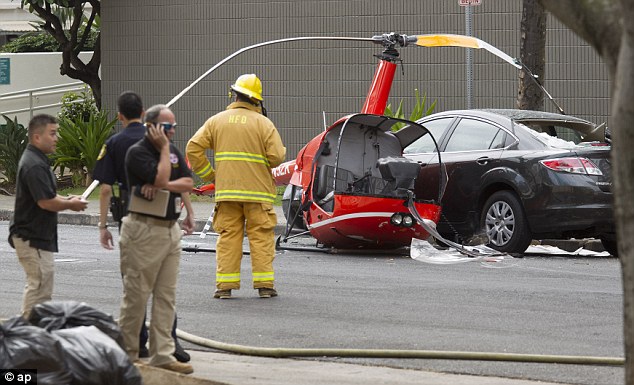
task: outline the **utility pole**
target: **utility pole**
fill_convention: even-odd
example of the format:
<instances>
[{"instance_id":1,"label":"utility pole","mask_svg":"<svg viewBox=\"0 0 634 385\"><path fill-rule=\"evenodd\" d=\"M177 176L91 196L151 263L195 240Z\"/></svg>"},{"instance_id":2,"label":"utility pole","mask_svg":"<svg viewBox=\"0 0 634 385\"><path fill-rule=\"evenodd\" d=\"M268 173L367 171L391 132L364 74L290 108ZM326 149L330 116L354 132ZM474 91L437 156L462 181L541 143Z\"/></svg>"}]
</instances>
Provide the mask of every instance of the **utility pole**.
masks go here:
<instances>
[{"instance_id":1,"label":"utility pole","mask_svg":"<svg viewBox=\"0 0 634 385\"><path fill-rule=\"evenodd\" d=\"M467 109L473 108L473 48L466 48L466 94L467 98L466 102ZM465 13L465 36L473 36L472 19L472 6L476 5L480 5L482 0L459 0L459 5L464 7Z\"/></svg>"},{"instance_id":2,"label":"utility pole","mask_svg":"<svg viewBox=\"0 0 634 385\"><path fill-rule=\"evenodd\" d=\"M467 96L467 109L472 109L473 105L473 96L472 92L473 88L473 48L467 48L466 57L466 78L467 88L466 92ZM468 5L464 7L465 9L465 28L467 36L473 36L472 23L472 9L471 5Z\"/></svg>"}]
</instances>

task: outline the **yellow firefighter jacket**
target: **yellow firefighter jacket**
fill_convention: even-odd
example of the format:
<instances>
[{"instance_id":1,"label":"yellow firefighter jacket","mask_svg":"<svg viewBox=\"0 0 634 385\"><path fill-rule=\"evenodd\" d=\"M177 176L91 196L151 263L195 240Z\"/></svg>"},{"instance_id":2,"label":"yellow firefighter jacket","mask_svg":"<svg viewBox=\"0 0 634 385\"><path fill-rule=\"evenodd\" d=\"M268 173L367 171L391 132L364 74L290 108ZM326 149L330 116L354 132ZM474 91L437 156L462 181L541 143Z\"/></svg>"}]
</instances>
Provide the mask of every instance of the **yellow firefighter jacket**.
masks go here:
<instances>
[{"instance_id":1,"label":"yellow firefighter jacket","mask_svg":"<svg viewBox=\"0 0 634 385\"><path fill-rule=\"evenodd\" d=\"M276 196L275 182L270 170L284 161L286 149L274 124L266 117L261 114L261 108L246 102L233 102L223 111L209 118L188 142L185 150L192 169L204 182L215 182L215 201L228 201L273 203ZM206 149L213 149L216 170L213 169L205 153Z\"/></svg>"}]
</instances>

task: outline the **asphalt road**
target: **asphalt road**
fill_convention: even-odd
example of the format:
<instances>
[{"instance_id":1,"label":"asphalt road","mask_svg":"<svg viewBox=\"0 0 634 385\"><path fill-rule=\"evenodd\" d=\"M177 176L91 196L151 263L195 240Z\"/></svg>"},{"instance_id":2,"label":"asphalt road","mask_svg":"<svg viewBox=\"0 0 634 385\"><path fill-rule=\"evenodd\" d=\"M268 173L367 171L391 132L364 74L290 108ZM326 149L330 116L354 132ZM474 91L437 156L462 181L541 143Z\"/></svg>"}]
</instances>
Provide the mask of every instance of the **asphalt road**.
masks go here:
<instances>
[{"instance_id":1,"label":"asphalt road","mask_svg":"<svg viewBox=\"0 0 634 385\"><path fill-rule=\"evenodd\" d=\"M213 300L215 259L212 252L183 253L177 303L180 329L199 336L228 343L262 347L315 348L406 349L623 357L622 287L619 262L616 258L534 256L508 261L496 268L476 263L432 265L394 254L331 254L281 250L276 259L276 283L280 296L269 300L259 299L250 284L250 264L246 255L243 264L243 288L230 300ZM121 286L117 251L106 251L99 246L96 227L60 225L60 251L56 256L56 278L54 298L84 301L118 318ZM325 358L318 359L445 372L497 376L579 384L622 384L624 372L622 367L442 360ZM2 292L0 318L8 318L19 312L25 275L7 241L8 221L0 223L0 284ZM213 238L187 237L185 241L211 247ZM202 349L188 343L187 348Z\"/></svg>"}]
</instances>

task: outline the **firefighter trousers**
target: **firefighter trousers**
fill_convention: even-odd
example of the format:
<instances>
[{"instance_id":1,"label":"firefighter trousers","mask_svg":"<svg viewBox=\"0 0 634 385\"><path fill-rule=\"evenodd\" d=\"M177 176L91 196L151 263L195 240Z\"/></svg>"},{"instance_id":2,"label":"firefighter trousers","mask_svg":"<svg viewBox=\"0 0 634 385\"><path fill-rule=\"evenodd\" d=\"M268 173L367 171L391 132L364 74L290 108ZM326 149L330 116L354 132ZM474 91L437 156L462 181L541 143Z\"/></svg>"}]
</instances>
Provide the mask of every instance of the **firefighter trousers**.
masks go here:
<instances>
[{"instance_id":1,"label":"firefighter trousers","mask_svg":"<svg viewBox=\"0 0 634 385\"><path fill-rule=\"evenodd\" d=\"M252 269L253 288L274 288L274 277L273 262L275 255L275 239L274 228L277 222L277 218L272 204L263 203L223 201L216 204L213 222L213 228L219 235L216 245L216 289L223 290L240 288L240 276L243 240L245 228L249 243Z\"/></svg>"}]
</instances>

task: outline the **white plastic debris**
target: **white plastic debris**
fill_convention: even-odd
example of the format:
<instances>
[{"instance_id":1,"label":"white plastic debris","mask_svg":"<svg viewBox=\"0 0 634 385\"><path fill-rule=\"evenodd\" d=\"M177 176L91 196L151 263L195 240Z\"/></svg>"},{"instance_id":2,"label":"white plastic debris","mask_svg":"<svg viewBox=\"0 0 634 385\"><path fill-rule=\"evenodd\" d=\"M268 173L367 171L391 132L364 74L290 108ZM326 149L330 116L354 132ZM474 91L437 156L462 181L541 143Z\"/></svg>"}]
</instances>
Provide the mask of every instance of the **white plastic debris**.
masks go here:
<instances>
[{"instance_id":1,"label":"white plastic debris","mask_svg":"<svg viewBox=\"0 0 634 385\"><path fill-rule=\"evenodd\" d=\"M413 238L411 243L410 252L410 257L415 260L422 262L433 264L452 264L472 262L479 262L490 267L503 267L501 266L491 266L514 259L509 255L501 255L495 250L485 246L462 246L472 254L478 253L483 255L473 257L465 255L454 249L450 248L443 250L437 248L427 241ZM507 263L504 267L508 267Z\"/></svg>"}]
</instances>

